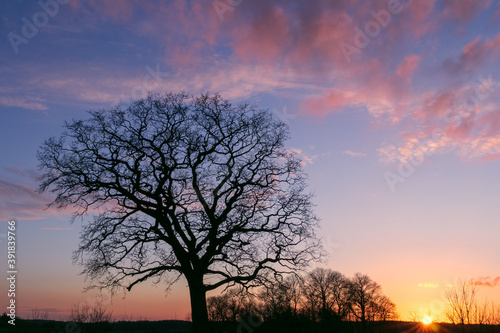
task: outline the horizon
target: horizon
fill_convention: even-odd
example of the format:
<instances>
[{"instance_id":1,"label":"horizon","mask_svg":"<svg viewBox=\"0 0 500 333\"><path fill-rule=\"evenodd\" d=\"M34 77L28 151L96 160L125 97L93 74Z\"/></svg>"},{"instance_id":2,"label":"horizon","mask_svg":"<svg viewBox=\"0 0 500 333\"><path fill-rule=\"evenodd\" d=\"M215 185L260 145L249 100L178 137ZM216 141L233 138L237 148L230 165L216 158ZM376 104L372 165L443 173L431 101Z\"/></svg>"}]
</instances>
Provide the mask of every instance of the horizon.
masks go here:
<instances>
[{"instance_id":1,"label":"horizon","mask_svg":"<svg viewBox=\"0 0 500 333\"><path fill-rule=\"evenodd\" d=\"M328 268L350 277L360 271L381 285L384 294L394 302L403 321L414 311L438 320L445 303L443 292L460 281L469 281L478 286L479 298L500 305L499 185L500 147L500 0L463 1L435 0L424 1L375 0L367 4L349 0L323 1L174 0L162 2L126 0L122 1L36 0L1 3L0 128L1 151L0 178L0 247L7 248L7 221L16 220L17 282L16 298L18 317L28 317L34 307L49 314L49 319L64 319L74 303L96 300L95 292L81 293L86 285L79 266L72 264L72 254L78 247L81 227L90 217L70 223L71 211L45 207L51 200L51 193L39 193L37 150L47 138L60 135L65 121L89 118L87 111L112 108L146 96L148 91L160 93L185 91L194 96L204 92L218 92L234 104L249 103L268 110L289 126L290 138L285 145L302 159L320 228L328 258L311 266ZM103 298L116 317L132 315L150 320L185 319L190 311L187 283L182 277L165 296L164 287L144 283L135 287L125 297ZM2 304L9 304L7 279L1 279ZM8 270L6 256L0 266L5 275Z\"/></svg>"}]
</instances>

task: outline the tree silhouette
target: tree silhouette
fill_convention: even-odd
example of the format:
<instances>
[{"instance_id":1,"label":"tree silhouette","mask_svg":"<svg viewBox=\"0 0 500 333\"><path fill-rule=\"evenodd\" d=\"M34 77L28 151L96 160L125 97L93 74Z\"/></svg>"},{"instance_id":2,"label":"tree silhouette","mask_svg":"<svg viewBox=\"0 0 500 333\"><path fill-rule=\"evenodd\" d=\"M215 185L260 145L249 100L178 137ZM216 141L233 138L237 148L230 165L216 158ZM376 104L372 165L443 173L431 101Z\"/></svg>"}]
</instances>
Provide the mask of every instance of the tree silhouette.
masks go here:
<instances>
[{"instance_id":1,"label":"tree silhouette","mask_svg":"<svg viewBox=\"0 0 500 333\"><path fill-rule=\"evenodd\" d=\"M446 319L455 324L475 324L477 315L476 314L478 308L477 294L478 290L476 284L469 282L471 281L460 280L456 284L449 288L445 289L444 296L448 302L448 306L445 312Z\"/></svg>"},{"instance_id":2,"label":"tree silhouette","mask_svg":"<svg viewBox=\"0 0 500 333\"><path fill-rule=\"evenodd\" d=\"M377 311L377 306L379 299L382 295L380 285L374 281L368 276L357 272L351 279L349 286L349 296L352 312L353 315L364 324L369 320L373 320Z\"/></svg>"},{"instance_id":3,"label":"tree silhouette","mask_svg":"<svg viewBox=\"0 0 500 333\"><path fill-rule=\"evenodd\" d=\"M325 320L332 319L345 319L349 312L350 308L348 291L349 281L343 274L329 269L321 268L317 268L310 272L307 277L304 288L304 292L306 299L306 304L313 319Z\"/></svg>"},{"instance_id":4,"label":"tree silhouette","mask_svg":"<svg viewBox=\"0 0 500 333\"><path fill-rule=\"evenodd\" d=\"M255 297L247 292L242 288L232 288L224 291L221 295L209 297L207 301L209 320L212 321L231 321L236 322L238 319L245 318L252 314L259 312L258 305L255 301Z\"/></svg>"},{"instance_id":5,"label":"tree silhouette","mask_svg":"<svg viewBox=\"0 0 500 333\"><path fill-rule=\"evenodd\" d=\"M208 321L206 292L224 285L242 285L248 287L260 284L266 279L305 265L318 254L319 243L315 235L317 220L312 211L311 195L305 193L305 176L299 159L283 146L289 136L287 125L272 116L270 112L247 105L234 106L218 94L190 97L183 93L152 96L133 103L125 109L120 108L91 112L89 119L72 121L65 124L65 131L58 137L49 138L41 147L38 154L42 175L40 190L54 192L55 200L50 204L59 208L76 207L75 216L93 215L93 220L86 224L81 235L81 243L74 256L75 261L83 265L85 274L93 281L92 287L112 289L125 287L129 290L137 284L146 281L172 283L184 275L189 287L194 332L200 332Z\"/></svg>"},{"instance_id":6,"label":"tree silhouette","mask_svg":"<svg viewBox=\"0 0 500 333\"><path fill-rule=\"evenodd\" d=\"M258 294L259 298L263 303L263 310L265 313L267 319L289 320L298 317L299 308L302 296L302 283L300 278L296 275L291 275L282 280L278 280L271 284L269 284Z\"/></svg>"},{"instance_id":7,"label":"tree silhouette","mask_svg":"<svg viewBox=\"0 0 500 333\"><path fill-rule=\"evenodd\" d=\"M400 318L396 310L396 306L392 300L388 297L384 295L380 295L377 300L373 310L374 314L374 320L383 321L392 320L396 320Z\"/></svg>"}]
</instances>

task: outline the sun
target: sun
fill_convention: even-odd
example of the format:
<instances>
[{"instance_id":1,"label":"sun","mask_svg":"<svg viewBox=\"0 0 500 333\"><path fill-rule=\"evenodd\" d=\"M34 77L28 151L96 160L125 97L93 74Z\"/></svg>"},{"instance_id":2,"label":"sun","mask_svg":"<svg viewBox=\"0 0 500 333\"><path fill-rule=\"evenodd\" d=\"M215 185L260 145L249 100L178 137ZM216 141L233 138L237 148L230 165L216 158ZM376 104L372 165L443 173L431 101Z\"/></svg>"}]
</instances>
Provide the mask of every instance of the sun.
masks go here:
<instances>
[{"instance_id":1,"label":"sun","mask_svg":"<svg viewBox=\"0 0 500 333\"><path fill-rule=\"evenodd\" d=\"M422 321L423 324L428 325L432 323L432 318L431 318L427 316L423 318Z\"/></svg>"}]
</instances>

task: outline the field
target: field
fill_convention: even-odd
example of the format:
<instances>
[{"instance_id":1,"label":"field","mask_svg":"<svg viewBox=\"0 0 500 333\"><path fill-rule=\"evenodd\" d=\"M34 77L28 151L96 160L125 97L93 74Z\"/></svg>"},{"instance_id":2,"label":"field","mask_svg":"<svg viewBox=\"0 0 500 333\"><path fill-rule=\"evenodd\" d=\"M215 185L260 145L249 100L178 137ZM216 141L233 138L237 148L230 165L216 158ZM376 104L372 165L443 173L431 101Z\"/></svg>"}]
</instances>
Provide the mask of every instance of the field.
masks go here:
<instances>
[{"instance_id":1,"label":"field","mask_svg":"<svg viewBox=\"0 0 500 333\"><path fill-rule=\"evenodd\" d=\"M288 322L267 322L251 325L245 322L233 323L211 323L211 327L207 327L207 332L222 333L282 333L321 333L325 332L373 333L392 332L396 333L405 332L427 332L431 333L440 332L446 333L450 332L465 333L489 333L500 332L500 326L486 325L469 325L435 324L425 325L421 323L395 321L391 322L370 322L364 327L360 322L342 322L326 324L322 323L300 322L286 321ZM128 333L158 333L162 332L175 333L189 333L191 329L191 323L187 321L137 321L89 324L79 324L46 320L27 320L17 319L15 328L2 321L0 328L0 333L20 332L41 333L84 333L88 332L95 333L105 332Z\"/></svg>"}]
</instances>

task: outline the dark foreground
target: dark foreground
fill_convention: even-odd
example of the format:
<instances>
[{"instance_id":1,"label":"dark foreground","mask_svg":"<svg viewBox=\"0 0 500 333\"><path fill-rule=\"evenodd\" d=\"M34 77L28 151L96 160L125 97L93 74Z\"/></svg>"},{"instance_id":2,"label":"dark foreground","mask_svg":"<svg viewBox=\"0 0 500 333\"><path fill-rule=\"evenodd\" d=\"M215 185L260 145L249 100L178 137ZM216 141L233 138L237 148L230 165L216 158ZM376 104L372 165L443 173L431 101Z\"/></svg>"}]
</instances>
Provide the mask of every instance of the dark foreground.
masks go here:
<instances>
[{"instance_id":1,"label":"dark foreground","mask_svg":"<svg viewBox=\"0 0 500 333\"><path fill-rule=\"evenodd\" d=\"M283 321L269 321L264 323L250 320L237 322L239 323L223 322L211 323L211 327L207 327L206 333L307 333L324 333L328 332L365 333L392 332L396 333L407 332L423 332L434 333L438 332L479 333L500 332L500 325L464 325L438 324L424 325L420 323L404 322L371 322L364 326L358 322L315 323L309 322ZM20 332L47 333L98 333L102 332L135 333L158 333L162 332L177 333L191 333L191 322L173 320L165 321L151 321L121 322L89 324L80 324L46 320L27 320L17 319L15 327L4 322L0 323L0 333Z\"/></svg>"}]
</instances>

